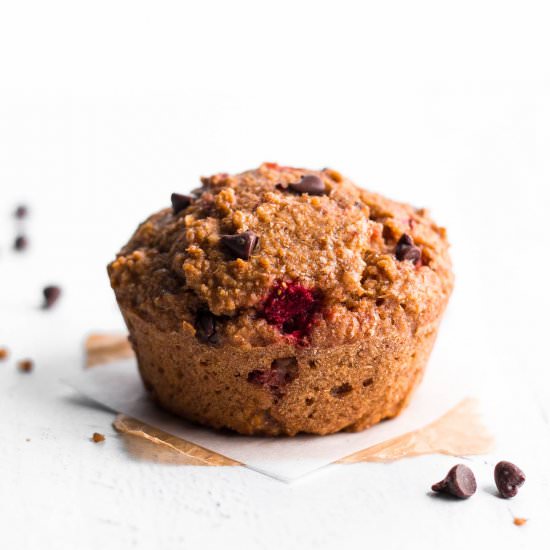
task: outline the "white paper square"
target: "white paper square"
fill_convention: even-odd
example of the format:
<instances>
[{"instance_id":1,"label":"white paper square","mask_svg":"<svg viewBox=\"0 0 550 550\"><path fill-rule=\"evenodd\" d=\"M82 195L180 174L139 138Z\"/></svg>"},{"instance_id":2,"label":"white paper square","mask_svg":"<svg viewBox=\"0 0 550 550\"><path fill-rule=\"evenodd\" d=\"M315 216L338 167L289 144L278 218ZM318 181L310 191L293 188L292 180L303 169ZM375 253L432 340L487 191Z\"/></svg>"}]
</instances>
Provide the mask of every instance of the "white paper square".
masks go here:
<instances>
[{"instance_id":1,"label":"white paper square","mask_svg":"<svg viewBox=\"0 0 550 550\"><path fill-rule=\"evenodd\" d=\"M458 403L464 395L458 390L445 386L444 392L438 383L427 378L415 393L411 403L397 418L379 424L359 433L340 433L326 436L301 435L285 438L271 438L244 436L219 432L195 425L161 410L152 402L144 388L137 370L136 360L132 358L94 367L83 371L64 382L90 398L107 406L117 412L123 413L164 431L244 464L254 470L283 481L290 482L351 454L420 428L436 420Z\"/></svg>"}]
</instances>

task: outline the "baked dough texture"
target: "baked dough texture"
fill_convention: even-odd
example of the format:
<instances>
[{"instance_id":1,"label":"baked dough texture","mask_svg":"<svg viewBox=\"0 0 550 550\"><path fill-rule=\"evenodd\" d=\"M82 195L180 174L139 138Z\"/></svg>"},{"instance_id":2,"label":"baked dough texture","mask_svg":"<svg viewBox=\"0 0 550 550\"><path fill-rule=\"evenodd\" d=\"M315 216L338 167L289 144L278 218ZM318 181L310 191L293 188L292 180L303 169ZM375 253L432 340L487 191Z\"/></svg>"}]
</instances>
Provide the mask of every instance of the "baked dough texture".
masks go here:
<instances>
[{"instance_id":1,"label":"baked dough texture","mask_svg":"<svg viewBox=\"0 0 550 550\"><path fill-rule=\"evenodd\" d=\"M162 407L193 422L216 428L227 428L243 434L277 436L301 433L328 434L343 430L359 431L398 414L421 379L454 283L445 230L434 223L424 209L417 209L360 188L334 170L315 171L264 163L259 168L236 175L218 174L202 179L202 185L189 196L173 195L173 207L159 211L142 223L108 268L111 284L128 328L145 386Z\"/></svg>"}]
</instances>

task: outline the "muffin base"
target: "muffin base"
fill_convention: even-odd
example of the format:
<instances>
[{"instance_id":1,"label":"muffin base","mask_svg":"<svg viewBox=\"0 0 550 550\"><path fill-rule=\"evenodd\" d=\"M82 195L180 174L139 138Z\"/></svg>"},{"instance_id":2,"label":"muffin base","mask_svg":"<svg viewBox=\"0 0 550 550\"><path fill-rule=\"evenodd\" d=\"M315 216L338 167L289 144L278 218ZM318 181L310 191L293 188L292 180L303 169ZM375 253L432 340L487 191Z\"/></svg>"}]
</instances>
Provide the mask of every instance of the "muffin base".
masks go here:
<instances>
[{"instance_id":1,"label":"muffin base","mask_svg":"<svg viewBox=\"0 0 550 550\"><path fill-rule=\"evenodd\" d=\"M217 346L200 343L190 331L169 332L163 331L126 308L122 308L137 358L140 373L146 387L160 406L190 421L218 429L225 428L247 435L291 436L301 432L322 435L343 431L361 431L385 419L394 417L406 406L414 389L421 379L435 339L437 327L435 323L412 335L385 335L327 349L294 346L284 341L264 347L245 349L233 346ZM297 364L295 378L277 389L248 381L251 371L268 371L276 359L296 358Z\"/></svg>"}]
</instances>

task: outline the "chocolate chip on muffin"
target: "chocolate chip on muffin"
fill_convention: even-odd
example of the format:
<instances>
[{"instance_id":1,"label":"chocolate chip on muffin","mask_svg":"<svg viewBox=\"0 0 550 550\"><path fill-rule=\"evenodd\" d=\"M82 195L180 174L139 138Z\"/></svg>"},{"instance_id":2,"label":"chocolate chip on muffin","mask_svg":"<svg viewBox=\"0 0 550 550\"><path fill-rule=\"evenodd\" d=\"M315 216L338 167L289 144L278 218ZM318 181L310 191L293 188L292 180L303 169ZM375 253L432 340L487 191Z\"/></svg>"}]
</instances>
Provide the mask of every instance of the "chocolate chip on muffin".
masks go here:
<instances>
[{"instance_id":1,"label":"chocolate chip on muffin","mask_svg":"<svg viewBox=\"0 0 550 550\"><path fill-rule=\"evenodd\" d=\"M220 235L220 243L235 257L245 260L249 259L251 255L257 247L259 243L259 237L253 232L249 230L233 235Z\"/></svg>"},{"instance_id":2,"label":"chocolate chip on muffin","mask_svg":"<svg viewBox=\"0 0 550 550\"><path fill-rule=\"evenodd\" d=\"M172 207L174 215L176 215L180 212L186 209L193 201L193 197L186 195L175 193L171 193L171 199Z\"/></svg>"},{"instance_id":3,"label":"chocolate chip on muffin","mask_svg":"<svg viewBox=\"0 0 550 550\"><path fill-rule=\"evenodd\" d=\"M216 428L228 428L244 434L293 435L302 432L318 434L361 430L400 413L421 379L454 281L444 229L437 227L426 213L360 188L338 172L307 170L268 162L253 170L234 175L222 173L202 179L202 186L185 209L185 221L171 209L161 210L143 223L109 266L110 281L133 340L141 375L163 407L187 419Z\"/></svg>"},{"instance_id":4,"label":"chocolate chip on muffin","mask_svg":"<svg viewBox=\"0 0 550 550\"><path fill-rule=\"evenodd\" d=\"M323 195L327 193L326 187L321 177L313 174L308 174L302 176L299 182L289 183L285 186L278 184L278 189L286 190L298 194Z\"/></svg>"},{"instance_id":5,"label":"chocolate chip on muffin","mask_svg":"<svg viewBox=\"0 0 550 550\"><path fill-rule=\"evenodd\" d=\"M249 373L247 377L247 382L265 387L280 398L284 393L285 387L298 377L298 364L295 357L277 358L272 363L270 369L264 370L254 370Z\"/></svg>"},{"instance_id":6,"label":"chocolate chip on muffin","mask_svg":"<svg viewBox=\"0 0 550 550\"><path fill-rule=\"evenodd\" d=\"M217 325L216 317L210 312L206 310L202 310L197 313L195 324L197 337L201 342L206 343L214 344L218 342Z\"/></svg>"},{"instance_id":7,"label":"chocolate chip on muffin","mask_svg":"<svg viewBox=\"0 0 550 550\"><path fill-rule=\"evenodd\" d=\"M418 262L421 256L421 252L419 248L415 246L412 238L407 234L403 234L397 243L396 250L396 258L400 261L410 261L414 263Z\"/></svg>"}]
</instances>

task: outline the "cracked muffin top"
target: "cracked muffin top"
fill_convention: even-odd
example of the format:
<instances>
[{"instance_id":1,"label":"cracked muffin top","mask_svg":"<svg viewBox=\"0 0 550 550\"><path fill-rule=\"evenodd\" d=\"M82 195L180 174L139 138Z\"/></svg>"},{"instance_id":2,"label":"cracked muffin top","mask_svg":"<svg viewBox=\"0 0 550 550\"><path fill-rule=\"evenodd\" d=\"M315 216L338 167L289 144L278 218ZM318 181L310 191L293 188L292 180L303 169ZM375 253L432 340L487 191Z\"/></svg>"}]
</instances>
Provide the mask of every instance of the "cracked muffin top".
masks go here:
<instances>
[{"instance_id":1,"label":"cracked muffin top","mask_svg":"<svg viewBox=\"0 0 550 550\"><path fill-rule=\"evenodd\" d=\"M202 179L202 186L188 195L172 194L172 207L160 211L143 222L107 269L119 303L164 330L174 331L193 330L200 341L215 345L223 342L241 346L260 346L285 341L300 345L328 346L349 342L376 330L399 315L413 332L439 314L452 290L452 275L445 231L429 218L426 211L393 201L360 188L334 170L315 171L264 163L259 168L236 175L218 174Z\"/></svg>"}]
</instances>

